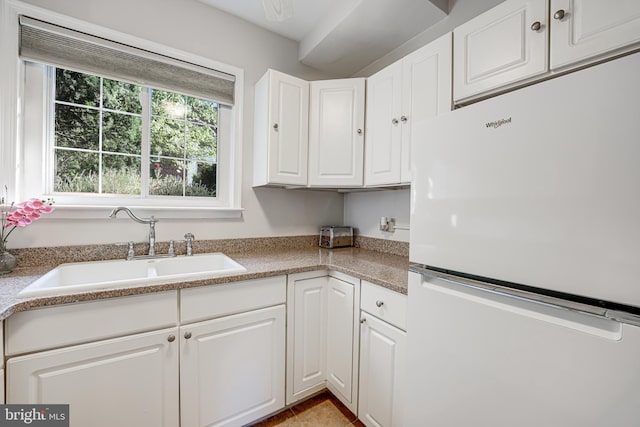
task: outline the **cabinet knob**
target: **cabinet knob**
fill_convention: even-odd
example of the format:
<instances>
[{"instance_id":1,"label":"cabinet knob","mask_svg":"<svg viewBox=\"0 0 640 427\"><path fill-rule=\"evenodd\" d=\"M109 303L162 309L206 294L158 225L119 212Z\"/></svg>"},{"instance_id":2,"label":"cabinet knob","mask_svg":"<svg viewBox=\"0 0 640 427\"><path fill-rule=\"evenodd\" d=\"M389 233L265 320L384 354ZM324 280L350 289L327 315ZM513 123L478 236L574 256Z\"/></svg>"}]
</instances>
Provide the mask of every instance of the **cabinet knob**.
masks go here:
<instances>
[{"instance_id":1,"label":"cabinet knob","mask_svg":"<svg viewBox=\"0 0 640 427\"><path fill-rule=\"evenodd\" d=\"M398 119L394 118L393 117L392 121L391 121L393 125L397 125L398 123Z\"/></svg>"},{"instance_id":2,"label":"cabinet knob","mask_svg":"<svg viewBox=\"0 0 640 427\"><path fill-rule=\"evenodd\" d=\"M377 307L382 307L384 304L384 302L380 300L377 300L375 304L376 304Z\"/></svg>"},{"instance_id":3,"label":"cabinet knob","mask_svg":"<svg viewBox=\"0 0 640 427\"><path fill-rule=\"evenodd\" d=\"M531 25L531 30L535 32L539 31L540 30L542 25L541 24L538 20Z\"/></svg>"},{"instance_id":4,"label":"cabinet knob","mask_svg":"<svg viewBox=\"0 0 640 427\"><path fill-rule=\"evenodd\" d=\"M357 133L358 135L362 135L363 132L362 129L357 129Z\"/></svg>"},{"instance_id":5,"label":"cabinet knob","mask_svg":"<svg viewBox=\"0 0 640 427\"><path fill-rule=\"evenodd\" d=\"M407 117L403 115L404 116L401 116L400 120L402 123L406 123L408 120L408 118Z\"/></svg>"},{"instance_id":6,"label":"cabinet knob","mask_svg":"<svg viewBox=\"0 0 640 427\"><path fill-rule=\"evenodd\" d=\"M565 16L566 15L565 10L561 9L557 11L556 11L553 16L555 20L562 20Z\"/></svg>"},{"instance_id":7,"label":"cabinet knob","mask_svg":"<svg viewBox=\"0 0 640 427\"><path fill-rule=\"evenodd\" d=\"M360 323L363 324L366 322L366 318L362 318L361 320L360 318Z\"/></svg>"},{"instance_id":8,"label":"cabinet knob","mask_svg":"<svg viewBox=\"0 0 640 427\"><path fill-rule=\"evenodd\" d=\"M167 341L170 342L174 342L176 337L172 334L173 335L169 335L167 338Z\"/></svg>"},{"instance_id":9,"label":"cabinet knob","mask_svg":"<svg viewBox=\"0 0 640 427\"><path fill-rule=\"evenodd\" d=\"M273 125L273 129L276 130L278 130L279 126L278 123L274 123Z\"/></svg>"},{"instance_id":10,"label":"cabinet knob","mask_svg":"<svg viewBox=\"0 0 640 427\"><path fill-rule=\"evenodd\" d=\"M187 332L184 334L184 338L186 339L190 339L192 337L192 333L191 332Z\"/></svg>"}]
</instances>

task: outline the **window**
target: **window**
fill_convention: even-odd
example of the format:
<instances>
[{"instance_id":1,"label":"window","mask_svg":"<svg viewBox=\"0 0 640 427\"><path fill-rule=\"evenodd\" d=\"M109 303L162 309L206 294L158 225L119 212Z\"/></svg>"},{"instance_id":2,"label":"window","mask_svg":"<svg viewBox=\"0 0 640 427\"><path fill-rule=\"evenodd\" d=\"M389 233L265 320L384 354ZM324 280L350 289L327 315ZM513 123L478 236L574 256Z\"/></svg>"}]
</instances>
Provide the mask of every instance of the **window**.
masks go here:
<instances>
[{"instance_id":1,"label":"window","mask_svg":"<svg viewBox=\"0 0 640 427\"><path fill-rule=\"evenodd\" d=\"M81 193L152 196L216 197L217 173L217 159L218 103L172 92L154 89L88 74L57 68L54 74L55 96L51 107L54 111L52 152L54 177L52 177L54 193Z\"/></svg>"},{"instance_id":2,"label":"window","mask_svg":"<svg viewBox=\"0 0 640 427\"><path fill-rule=\"evenodd\" d=\"M240 215L242 70L111 31L106 34L119 42L111 41L103 34L89 35L85 24L80 23L83 33L20 15L19 52L23 65L21 91L18 96L21 107L21 131L17 139L15 188L24 194L54 196L59 211L67 207L75 212L90 207L123 205L162 210L170 217L197 218L203 210L219 213L203 213L207 217L236 217ZM87 210L82 214L72 213L71 217L95 217Z\"/></svg>"}]
</instances>

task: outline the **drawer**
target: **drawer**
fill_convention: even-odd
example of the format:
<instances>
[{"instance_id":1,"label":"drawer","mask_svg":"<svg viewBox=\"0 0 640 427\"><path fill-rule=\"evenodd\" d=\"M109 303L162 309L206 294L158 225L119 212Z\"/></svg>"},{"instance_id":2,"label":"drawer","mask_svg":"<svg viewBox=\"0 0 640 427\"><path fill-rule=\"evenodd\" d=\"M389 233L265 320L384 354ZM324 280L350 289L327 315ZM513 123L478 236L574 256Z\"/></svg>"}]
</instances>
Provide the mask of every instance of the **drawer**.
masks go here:
<instances>
[{"instance_id":1,"label":"drawer","mask_svg":"<svg viewBox=\"0 0 640 427\"><path fill-rule=\"evenodd\" d=\"M286 275L267 278L235 282L227 284L200 287L181 290L180 307L180 323L186 323L204 320L247 311L260 308L286 303Z\"/></svg>"},{"instance_id":2,"label":"drawer","mask_svg":"<svg viewBox=\"0 0 640 427\"><path fill-rule=\"evenodd\" d=\"M83 343L169 327L177 325L177 291L133 296L36 309L13 314L6 321L6 347L7 355L12 355Z\"/></svg>"},{"instance_id":3,"label":"drawer","mask_svg":"<svg viewBox=\"0 0 640 427\"><path fill-rule=\"evenodd\" d=\"M406 322L407 296L375 284L363 280L361 290L361 310L365 311L401 329L406 331Z\"/></svg>"}]
</instances>

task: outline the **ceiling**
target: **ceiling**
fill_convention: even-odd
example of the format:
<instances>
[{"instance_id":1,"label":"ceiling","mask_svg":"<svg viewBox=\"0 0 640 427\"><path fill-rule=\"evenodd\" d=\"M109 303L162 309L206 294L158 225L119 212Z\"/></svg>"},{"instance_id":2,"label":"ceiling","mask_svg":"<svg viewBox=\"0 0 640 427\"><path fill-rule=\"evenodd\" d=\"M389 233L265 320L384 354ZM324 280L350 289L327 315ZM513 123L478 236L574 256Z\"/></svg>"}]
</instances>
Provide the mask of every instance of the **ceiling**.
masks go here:
<instances>
[{"instance_id":1,"label":"ceiling","mask_svg":"<svg viewBox=\"0 0 640 427\"><path fill-rule=\"evenodd\" d=\"M201 2L236 16L268 30L299 42L299 60L303 63L318 69L340 76L350 76L428 28L445 17L448 12L448 0L293 0L293 16L281 22L266 20L262 0L198 0Z\"/></svg>"}]
</instances>

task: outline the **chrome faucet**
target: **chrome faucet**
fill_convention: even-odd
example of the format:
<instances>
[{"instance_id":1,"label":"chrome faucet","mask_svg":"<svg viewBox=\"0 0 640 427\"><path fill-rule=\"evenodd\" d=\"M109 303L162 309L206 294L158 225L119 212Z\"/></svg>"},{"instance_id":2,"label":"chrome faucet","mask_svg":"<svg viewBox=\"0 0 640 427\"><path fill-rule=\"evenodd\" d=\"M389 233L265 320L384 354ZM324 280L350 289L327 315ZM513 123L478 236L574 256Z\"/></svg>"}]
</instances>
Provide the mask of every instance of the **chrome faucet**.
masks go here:
<instances>
[{"instance_id":1,"label":"chrome faucet","mask_svg":"<svg viewBox=\"0 0 640 427\"><path fill-rule=\"evenodd\" d=\"M155 225L158 221L152 216L148 219L142 219L133 214L129 208L125 207L117 207L112 210L109 216L111 218L116 218L118 212L123 211L128 214L131 219L139 223L149 225L149 249L148 256L151 257L156 256L155 251Z\"/></svg>"}]
</instances>

